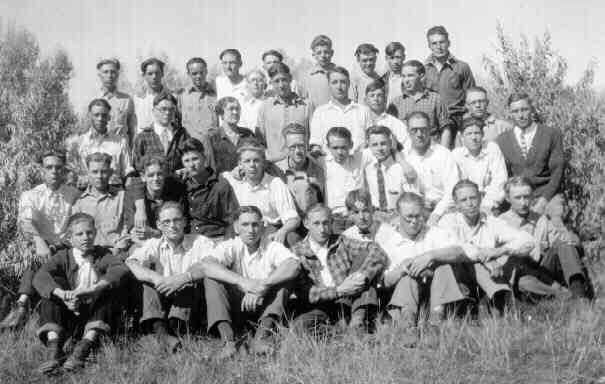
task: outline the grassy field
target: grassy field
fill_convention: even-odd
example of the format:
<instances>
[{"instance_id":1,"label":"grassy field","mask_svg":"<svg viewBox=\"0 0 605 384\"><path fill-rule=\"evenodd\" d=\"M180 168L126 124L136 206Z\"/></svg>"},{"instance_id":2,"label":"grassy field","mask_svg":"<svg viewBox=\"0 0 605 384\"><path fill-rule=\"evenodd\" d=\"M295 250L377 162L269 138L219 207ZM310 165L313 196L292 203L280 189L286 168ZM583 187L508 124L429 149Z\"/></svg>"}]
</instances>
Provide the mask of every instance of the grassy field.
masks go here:
<instances>
[{"instance_id":1,"label":"grassy field","mask_svg":"<svg viewBox=\"0 0 605 384\"><path fill-rule=\"evenodd\" d=\"M417 348L407 349L398 345L398 334L402 330L381 324L374 335L360 335L344 332L326 340L316 341L287 330L282 330L280 348L274 357L258 358L242 353L236 360L220 362L213 358L219 347L218 340L192 337L185 340L183 351L175 355L163 352L155 340L145 337L135 340L125 338L104 346L97 355L97 363L89 366L81 373L47 378L36 373L36 368L44 358L44 349L35 338L35 320L31 321L22 332L0 335L0 383L195 383L398 383L605 383L605 298L601 288L605 286L605 265L594 265L592 269L597 291L597 300L592 304L562 300L545 301L533 306L521 303L502 318L494 318L482 313L479 324L473 324L461 319L451 319L440 330L427 333Z\"/></svg>"}]
</instances>

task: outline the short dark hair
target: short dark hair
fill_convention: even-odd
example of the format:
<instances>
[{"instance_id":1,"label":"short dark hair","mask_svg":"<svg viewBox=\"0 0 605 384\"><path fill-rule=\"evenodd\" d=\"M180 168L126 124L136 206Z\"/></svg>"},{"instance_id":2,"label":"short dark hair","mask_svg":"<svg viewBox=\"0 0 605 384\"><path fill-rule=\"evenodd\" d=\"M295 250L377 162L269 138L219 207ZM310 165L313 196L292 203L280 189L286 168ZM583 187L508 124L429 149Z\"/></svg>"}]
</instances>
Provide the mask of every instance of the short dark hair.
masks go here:
<instances>
[{"instance_id":1,"label":"short dark hair","mask_svg":"<svg viewBox=\"0 0 605 384\"><path fill-rule=\"evenodd\" d=\"M485 122L481 119L473 117L468 117L464 119L463 120L461 124L460 131L462 134L468 127L475 126L479 127L483 133L483 131L485 126Z\"/></svg>"},{"instance_id":2,"label":"short dark hair","mask_svg":"<svg viewBox=\"0 0 605 384\"><path fill-rule=\"evenodd\" d=\"M395 54L397 51L401 50L405 55L405 48L402 43L398 42L390 42L385 48L385 53L387 56L391 56Z\"/></svg>"},{"instance_id":3,"label":"short dark hair","mask_svg":"<svg viewBox=\"0 0 605 384\"><path fill-rule=\"evenodd\" d=\"M326 211L331 219L331 210L325 204L321 203L315 203L308 207L307 209L304 213L303 215L303 219L307 219L309 215L317 211Z\"/></svg>"},{"instance_id":4,"label":"short dark hair","mask_svg":"<svg viewBox=\"0 0 605 384\"><path fill-rule=\"evenodd\" d=\"M289 123L284 127L282 131L282 135L285 137L290 134L307 135L307 129L302 125L298 123Z\"/></svg>"},{"instance_id":5,"label":"short dark hair","mask_svg":"<svg viewBox=\"0 0 605 384\"><path fill-rule=\"evenodd\" d=\"M148 169L146 168L156 165L160 167L165 173L167 169L167 162L165 156L157 155L148 155L143 157L143 173Z\"/></svg>"},{"instance_id":6,"label":"short dark hair","mask_svg":"<svg viewBox=\"0 0 605 384\"><path fill-rule=\"evenodd\" d=\"M95 153L88 154L85 159L86 166L89 167L90 163L95 162L100 162L108 166L111 166L112 158L109 154L102 152L93 152Z\"/></svg>"},{"instance_id":7,"label":"short dark hair","mask_svg":"<svg viewBox=\"0 0 605 384\"><path fill-rule=\"evenodd\" d=\"M324 35L317 35L312 41L310 45L311 50L313 50L318 46L327 46L331 49L333 44L331 39L328 36Z\"/></svg>"},{"instance_id":8,"label":"short dark hair","mask_svg":"<svg viewBox=\"0 0 605 384\"><path fill-rule=\"evenodd\" d=\"M468 179L462 179L457 182L454 186L452 190L452 198L457 201L457 191L463 188L467 187L471 187L474 188L479 194L479 189L478 185L474 182Z\"/></svg>"},{"instance_id":9,"label":"short dark hair","mask_svg":"<svg viewBox=\"0 0 605 384\"><path fill-rule=\"evenodd\" d=\"M272 78L279 74L283 74L288 75L291 79L291 74L290 69L286 64L279 62L281 63L276 63L270 66L268 70L268 74L269 78Z\"/></svg>"},{"instance_id":10,"label":"short dark hair","mask_svg":"<svg viewBox=\"0 0 605 384\"><path fill-rule=\"evenodd\" d=\"M65 150L61 148L56 148L54 149L50 149L43 152L38 156L36 160L39 164L43 164L43 160L48 157L55 157L61 160L64 166L66 163L66 159L67 159Z\"/></svg>"},{"instance_id":11,"label":"short dark hair","mask_svg":"<svg viewBox=\"0 0 605 384\"><path fill-rule=\"evenodd\" d=\"M405 61L402 65L402 69L404 67L411 67L415 68L419 76L420 75L424 75L426 71L424 66L420 61L416 60L407 60L409 61Z\"/></svg>"},{"instance_id":12,"label":"short dark hair","mask_svg":"<svg viewBox=\"0 0 605 384\"><path fill-rule=\"evenodd\" d=\"M199 57L194 57L190 59L189 59L186 64L186 69L188 73L189 71L189 66L196 63L202 64L205 68L207 68L207 64L205 60L203 58Z\"/></svg>"},{"instance_id":13,"label":"short dark hair","mask_svg":"<svg viewBox=\"0 0 605 384\"><path fill-rule=\"evenodd\" d=\"M219 56L219 59L222 60L223 56L227 54L230 54L235 56L237 60L241 63L242 61L242 57L240 52L239 51L239 50L233 48L229 48L222 51Z\"/></svg>"},{"instance_id":14,"label":"short dark hair","mask_svg":"<svg viewBox=\"0 0 605 384\"><path fill-rule=\"evenodd\" d=\"M366 87L365 92L366 96L369 93L380 89L385 90L386 86L384 81L381 79L377 79L369 83Z\"/></svg>"},{"instance_id":15,"label":"short dark hair","mask_svg":"<svg viewBox=\"0 0 605 384\"><path fill-rule=\"evenodd\" d=\"M506 104L508 108L513 103L522 100L527 100L531 105L531 99L528 93L524 92L513 92L508 96Z\"/></svg>"},{"instance_id":16,"label":"short dark hair","mask_svg":"<svg viewBox=\"0 0 605 384\"><path fill-rule=\"evenodd\" d=\"M163 75L164 71L165 63L162 61L156 58L150 58L142 62L140 67L141 69L141 73L144 74L146 73L146 70L149 65L157 65L159 66L162 73Z\"/></svg>"},{"instance_id":17,"label":"short dark hair","mask_svg":"<svg viewBox=\"0 0 605 384\"><path fill-rule=\"evenodd\" d=\"M530 187L533 192L533 185L531 181L526 177L520 176L515 176L510 178L505 182L504 189L507 196L509 195L511 186L512 187L519 186L526 186Z\"/></svg>"},{"instance_id":18,"label":"short dark hair","mask_svg":"<svg viewBox=\"0 0 605 384\"><path fill-rule=\"evenodd\" d=\"M403 192L399 197L396 203L397 211L400 212L400 206L404 203L413 203L417 204L421 207L425 207L425 199L420 195L416 193L412 192Z\"/></svg>"},{"instance_id":19,"label":"short dark hair","mask_svg":"<svg viewBox=\"0 0 605 384\"><path fill-rule=\"evenodd\" d=\"M374 125L369 127L368 127L366 131L366 140L370 141L369 140L370 136L373 135L383 135L389 138L391 137L392 133L390 129L388 127L380 125Z\"/></svg>"},{"instance_id":20,"label":"short dark hair","mask_svg":"<svg viewBox=\"0 0 605 384\"><path fill-rule=\"evenodd\" d=\"M234 216L235 220L239 220L239 219L243 214L250 213L257 215L259 219L263 220L263 215L261 211L257 206L251 205L243 205L245 206L240 206L240 207L236 212Z\"/></svg>"},{"instance_id":21,"label":"short dark hair","mask_svg":"<svg viewBox=\"0 0 605 384\"><path fill-rule=\"evenodd\" d=\"M267 55L268 56L274 56L278 58L281 63L283 60L283 55L278 51L274 49L271 49L266 51L262 54L262 60L264 61Z\"/></svg>"},{"instance_id":22,"label":"short dark hair","mask_svg":"<svg viewBox=\"0 0 605 384\"><path fill-rule=\"evenodd\" d=\"M430 126L430 119L429 115L425 112L421 111L413 111L409 113L408 113L405 118L406 122L409 127L409 122L413 119L421 119L419 118L426 120L429 126Z\"/></svg>"},{"instance_id":23,"label":"short dark hair","mask_svg":"<svg viewBox=\"0 0 605 384\"><path fill-rule=\"evenodd\" d=\"M366 55L377 54L379 51L375 46L369 43L364 43L359 45L356 49L354 54L358 59L361 54Z\"/></svg>"},{"instance_id":24,"label":"short dark hair","mask_svg":"<svg viewBox=\"0 0 605 384\"><path fill-rule=\"evenodd\" d=\"M255 151L261 153L264 158L266 148L260 140L254 137L249 137L245 138L242 138L237 145L237 149L238 157L241 157L241 154L246 151Z\"/></svg>"},{"instance_id":25,"label":"short dark hair","mask_svg":"<svg viewBox=\"0 0 605 384\"><path fill-rule=\"evenodd\" d=\"M189 152L197 152L205 156L205 149L203 143L199 140L195 138L191 137L186 139L185 139L182 144L181 156Z\"/></svg>"},{"instance_id":26,"label":"short dark hair","mask_svg":"<svg viewBox=\"0 0 605 384\"><path fill-rule=\"evenodd\" d=\"M335 73L339 73L343 75L348 79L350 80L350 76L349 71L345 68L341 66L335 66L335 67L329 70L327 74L327 76L328 80L329 80L332 74Z\"/></svg>"},{"instance_id":27,"label":"short dark hair","mask_svg":"<svg viewBox=\"0 0 605 384\"><path fill-rule=\"evenodd\" d=\"M239 102L235 97L230 96L226 96L221 98L220 98L215 106L215 111L218 116L222 116L224 115L224 111L226 106L231 103L237 103L240 107L241 109L241 106Z\"/></svg>"},{"instance_id":28,"label":"short dark hair","mask_svg":"<svg viewBox=\"0 0 605 384\"><path fill-rule=\"evenodd\" d=\"M96 66L97 70L99 70L103 65L110 64L115 66L117 71L120 71L121 67L120 61L118 59L114 58L107 58L99 61Z\"/></svg>"},{"instance_id":29,"label":"short dark hair","mask_svg":"<svg viewBox=\"0 0 605 384\"><path fill-rule=\"evenodd\" d=\"M427 40L429 36L436 35L436 34L443 35L447 38L449 39L449 34L445 27L441 25L437 25L439 26L434 26L428 29L427 34L426 33L427 38Z\"/></svg>"},{"instance_id":30,"label":"short dark hair","mask_svg":"<svg viewBox=\"0 0 605 384\"><path fill-rule=\"evenodd\" d=\"M338 137L346 139L351 143L352 143L352 136L350 130L345 127L335 126L337 127L331 127L326 134L326 142L329 147L329 137L332 136Z\"/></svg>"},{"instance_id":31,"label":"short dark hair","mask_svg":"<svg viewBox=\"0 0 605 384\"><path fill-rule=\"evenodd\" d=\"M171 102L176 106L178 104L176 99L172 94L168 92L162 91L154 97L153 102L153 107L157 106L160 103L165 100L167 100Z\"/></svg>"},{"instance_id":32,"label":"short dark hair","mask_svg":"<svg viewBox=\"0 0 605 384\"><path fill-rule=\"evenodd\" d=\"M351 211L356 209L355 203L360 202L366 205L369 209L373 209L371 194L365 189L355 189L357 190L350 191L347 195L345 201L345 205L347 209Z\"/></svg>"},{"instance_id":33,"label":"short dark hair","mask_svg":"<svg viewBox=\"0 0 605 384\"><path fill-rule=\"evenodd\" d=\"M73 214L68 218L66 227L68 228L68 231L71 231L72 227L76 224L83 221L89 222L96 231L95 225L95 221L94 217L87 213L82 212L78 212Z\"/></svg>"},{"instance_id":34,"label":"short dark hair","mask_svg":"<svg viewBox=\"0 0 605 384\"><path fill-rule=\"evenodd\" d=\"M94 106L101 106L106 108L109 111L111 111L111 106L107 100L102 98L95 98L90 102L88 106L88 111L90 112Z\"/></svg>"}]
</instances>

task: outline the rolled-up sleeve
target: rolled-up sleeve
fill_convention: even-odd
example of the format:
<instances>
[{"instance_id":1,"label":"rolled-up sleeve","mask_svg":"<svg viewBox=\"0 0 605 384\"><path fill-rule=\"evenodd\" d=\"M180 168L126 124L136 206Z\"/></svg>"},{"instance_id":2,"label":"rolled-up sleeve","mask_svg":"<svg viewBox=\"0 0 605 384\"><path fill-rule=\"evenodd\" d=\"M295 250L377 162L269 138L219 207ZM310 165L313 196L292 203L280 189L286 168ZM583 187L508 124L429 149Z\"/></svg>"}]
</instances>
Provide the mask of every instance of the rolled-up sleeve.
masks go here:
<instances>
[{"instance_id":1,"label":"rolled-up sleeve","mask_svg":"<svg viewBox=\"0 0 605 384\"><path fill-rule=\"evenodd\" d=\"M284 182L280 179L276 177L271 181L270 188L272 202L283 224L290 219L297 219L299 218L293 198Z\"/></svg>"}]
</instances>

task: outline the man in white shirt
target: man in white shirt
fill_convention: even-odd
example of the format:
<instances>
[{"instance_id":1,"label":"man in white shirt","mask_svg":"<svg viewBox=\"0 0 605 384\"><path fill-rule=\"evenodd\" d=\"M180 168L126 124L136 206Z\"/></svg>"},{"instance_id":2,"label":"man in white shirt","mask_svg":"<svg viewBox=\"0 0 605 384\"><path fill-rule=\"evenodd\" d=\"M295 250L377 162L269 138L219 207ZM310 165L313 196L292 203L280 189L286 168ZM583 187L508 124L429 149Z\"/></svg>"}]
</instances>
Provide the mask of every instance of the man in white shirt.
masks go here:
<instances>
[{"instance_id":1,"label":"man in white shirt","mask_svg":"<svg viewBox=\"0 0 605 384\"><path fill-rule=\"evenodd\" d=\"M400 150L404 148L409 148L411 145L406 124L401 120L386 112L385 83L380 79L369 84L365 90L365 96L366 104L369 108L371 112L373 126L380 125L388 127L391 131L397 142L396 149Z\"/></svg>"},{"instance_id":2,"label":"man in white shirt","mask_svg":"<svg viewBox=\"0 0 605 384\"><path fill-rule=\"evenodd\" d=\"M508 121L496 118L493 114L488 111L489 101L487 91L481 87L475 86L467 89L465 98L466 106L468 113L468 117L472 117L483 121L485 125L483 130L484 134L483 141L495 141L500 134L513 128L513 124Z\"/></svg>"},{"instance_id":3,"label":"man in white shirt","mask_svg":"<svg viewBox=\"0 0 605 384\"><path fill-rule=\"evenodd\" d=\"M254 69L247 74L245 79L246 85L246 95L241 106L241 115L239 123L239 126L247 128L253 131L259 126L259 113L265 99L265 91L267 87L267 79L265 73L258 69Z\"/></svg>"},{"instance_id":4,"label":"man in white shirt","mask_svg":"<svg viewBox=\"0 0 605 384\"><path fill-rule=\"evenodd\" d=\"M296 232L299 228L300 221L293 198L284 182L278 177L272 176L265 172L265 147L255 138L241 139L238 145L239 167L244 176L241 180L234 177L231 172L226 172L222 175L229 181L234 191L240 206L251 205L258 207L262 213L265 224L269 233L268 238L281 243L293 244L301 238Z\"/></svg>"},{"instance_id":5,"label":"man in white shirt","mask_svg":"<svg viewBox=\"0 0 605 384\"><path fill-rule=\"evenodd\" d=\"M205 289L208 317L208 331L217 330L224 343L221 358L232 357L236 352L234 337L234 322L243 327L246 321L252 321L259 324L255 337L250 347L253 353L261 355L272 353L273 346L268 339L278 323L285 316L285 307L289 294L288 284L299 274L299 262L295 255L280 243L263 238L264 227L262 212L256 206L241 206L235 222L235 229L239 236L219 244L210 256L204 259L200 267L206 277L205 282Z\"/></svg>"},{"instance_id":6,"label":"man in white shirt","mask_svg":"<svg viewBox=\"0 0 605 384\"><path fill-rule=\"evenodd\" d=\"M135 109L137 134L147 127L153 124L154 119L153 114L153 101L156 96L164 91L163 79L164 75L164 68L165 64L160 60L156 58L151 58L144 61L141 65L141 71L144 80L145 92L143 96L134 95L134 107Z\"/></svg>"},{"instance_id":7,"label":"man in white shirt","mask_svg":"<svg viewBox=\"0 0 605 384\"><path fill-rule=\"evenodd\" d=\"M335 67L328 72L328 80L331 93L331 100L327 103L316 108L311 119L310 126L310 144L311 152L318 155L323 150L327 150L326 133L333 127L345 127L351 132L352 140L352 150L357 151L363 148L365 143L365 130L371 123L371 117L368 108L351 100L348 94L350 83L349 71L342 67Z\"/></svg>"},{"instance_id":8,"label":"man in white shirt","mask_svg":"<svg viewBox=\"0 0 605 384\"><path fill-rule=\"evenodd\" d=\"M436 224L441 216L453 208L452 191L453 187L459 179L459 171L455 161L450 151L439 144L431 142L431 131L430 120L427 114L423 112L417 111L409 114L407 120L408 130L412 145L403 151L406 161L413 167L417 174L419 189L425 200L427 213L431 212L428 221L429 226Z\"/></svg>"},{"instance_id":9,"label":"man in white shirt","mask_svg":"<svg viewBox=\"0 0 605 384\"><path fill-rule=\"evenodd\" d=\"M201 288L198 284L204 276L192 267L210 253L214 247L213 241L201 235L185 234L186 219L181 206L175 202L166 202L160 208L158 214L158 227L162 233L162 237L148 239L142 247L138 248L127 258L126 263L137 280L142 283L143 295L143 306L140 321L146 330L154 334L174 353L180 346L179 338L175 337L185 332L187 328L194 328L200 324L194 324L201 314L195 312L201 308Z\"/></svg>"},{"instance_id":10,"label":"man in white shirt","mask_svg":"<svg viewBox=\"0 0 605 384\"><path fill-rule=\"evenodd\" d=\"M372 44L365 43L358 46L355 52L355 56L359 66L359 70L356 76L351 79L351 85L349 91L349 95L352 100L361 104L365 104L365 95L367 86L374 81L379 79L380 77L376 71L376 63L379 50Z\"/></svg>"},{"instance_id":11,"label":"man in white shirt","mask_svg":"<svg viewBox=\"0 0 605 384\"><path fill-rule=\"evenodd\" d=\"M226 96L235 97L242 106L246 95L246 82L244 77L240 73L240 69L242 65L242 60L241 53L236 49L226 49L220 53L219 57L223 71L223 75L219 75L215 80L216 85L217 99L220 99Z\"/></svg>"},{"instance_id":12,"label":"man in white shirt","mask_svg":"<svg viewBox=\"0 0 605 384\"><path fill-rule=\"evenodd\" d=\"M390 105L393 100L402 94L402 68L406 57L405 52L405 48L401 42L390 42L385 48L385 60L388 66L388 70L381 78L386 87L387 105Z\"/></svg>"},{"instance_id":13,"label":"man in white shirt","mask_svg":"<svg viewBox=\"0 0 605 384\"><path fill-rule=\"evenodd\" d=\"M484 133L485 125L483 121L472 117L463 120L460 129L459 135L462 139L463 146L456 148L451 152L461 173L461 178L470 180L477 184L482 197L481 211L487 214L499 213L498 209L504 200L504 185L508 177L505 161L500 149L496 143L484 140Z\"/></svg>"}]
</instances>

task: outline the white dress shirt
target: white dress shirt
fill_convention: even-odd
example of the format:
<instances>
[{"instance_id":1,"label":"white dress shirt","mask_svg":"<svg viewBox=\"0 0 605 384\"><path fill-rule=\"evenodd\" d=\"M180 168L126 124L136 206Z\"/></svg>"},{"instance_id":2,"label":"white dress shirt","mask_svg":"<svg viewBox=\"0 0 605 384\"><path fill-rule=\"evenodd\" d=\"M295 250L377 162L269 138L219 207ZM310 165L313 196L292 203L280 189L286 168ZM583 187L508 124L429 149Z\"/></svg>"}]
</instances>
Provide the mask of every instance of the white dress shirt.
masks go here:
<instances>
[{"instance_id":1,"label":"white dress shirt","mask_svg":"<svg viewBox=\"0 0 605 384\"><path fill-rule=\"evenodd\" d=\"M152 125L154 121L153 110L153 100L157 94L148 92L142 97L135 95L133 98L137 124L136 127L136 134L140 133L143 129L148 127Z\"/></svg>"},{"instance_id":2,"label":"white dress shirt","mask_svg":"<svg viewBox=\"0 0 605 384\"><path fill-rule=\"evenodd\" d=\"M379 200L380 196L378 187L377 172L379 166L383 173L387 205L386 210L392 210L396 209L396 203L402 192L409 192L420 193L419 187L415 184L410 184L406 179L401 165L391 157L380 163L372 154L365 164L365 177L367 182L367 186L372 199L372 203L374 207L380 208Z\"/></svg>"},{"instance_id":3,"label":"white dress shirt","mask_svg":"<svg viewBox=\"0 0 605 384\"><path fill-rule=\"evenodd\" d=\"M260 110L264 102L265 98L256 98L251 96L247 96L244 100L241 109L241 113L240 120L238 126L244 127L249 129L254 132L259 125L259 116Z\"/></svg>"},{"instance_id":4,"label":"white dress shirt","mask_svg":"<svg viewBox=\"0 0 605 384\"><path fill-rule=\"evenodd\" d=\"M98 282L99 278L96 272L93 267L93 264L91 260L91 256L84 257L83 252L77 248L73 248L72 252L75 262L78 267L76 275L76 285L75 289L85 289L91 287Z\"/></svg>"},{"instance_id":5,"label":"white dress shirt","mask_svg":"<svg viewBox=\"0 0 605 384\"><path fill-rule=\"evenodd\" d=\"M298 216L293 198L284 182L279 178L265 173L260 183L253 186L246 180L236 180L230 172L224 172L223 176L230 182L240 206L250 205L257 206L263 214L263 219L266 223L275 225L281 221L282 224L291 219L298 218Z\"/></svg>"},{"instance_id":6,"label":"white dress shirt","mask_svg":"<svg viewBox=\"0 0 605 384\"><path fill-rule=\"evenodd\" d=\"M246 81L243 76L242 79L239 83L233 84L227 76L223 75L218 75L215 80L217 97L217 101L224 97L229 96L236 98L240 104L242 107L247 94Z\"/></svg>"},{"instance_id":7,"label":"white dress shirt","mask_svg":"<svg viewBox=\"0 0 605 384\"><path fill-rule=\"evenodd\" d=\"M174 134L172 127L168 126L163 126L157 122L154 122L153 127L154 131L158 136L164 148L164 152L167 153L173 138Z\"/></svg>"},{"instance_id":8,"label":"white dress shirt","mask_svg":"<svg viewBox=\"0 0 605 384\"><path fill-rule=\"evenodd\" d=\"M532 146L533 140L535 136L537 129L537 123L533 123L524 130L516 126L513 128L513 132L516 139L520 147L523 149L522 142L522 135L525 140L527 147L526 149L528 153Z\"/></svg>"},{"instance_id":9,"label":"white dress shirt","mask_svg":"<svg viewBox=\"0 0 605 384\"><path fill-rule=\"evenodd\" d=\"M452 152L460 171L462 179L468 179L477 184L483 197L482 201L482 205L488 209L498 206L505 198L504 185L508 179L508 175L504 157L498 145L493 142L484 142L479 154L477 156L473 156L466 147L457 147Z\"/></svg>"},{"instance_id":10,"label":"white dress shirt","mask_svg":"<svg viewBox=\"0 0 605 384\"><path fill-rule=\"evenodd\" d=\"M288 260L299 260L294 254L282 244L274 241L268 242L261 242L260 246L254 253L250 254L247 247L240 237L236 237L218 244L210 256L214 258L227 268L232 271L241 275L246 278L255 279L266 279L284 262Z\"/></svg>"},{"instance_id":11,"label":"white dress shirt","mask_svg":"<svg viewBox=\"0 0 605 384\"><path fill-rule=\"evenodd\" d=\"M407 126L404 122L393 116L385 112L384 111L381 115L374 119L372 125L381 125L386 127L390 129L393 135L401 145L405 148L409 148L411 145L411 141L407 130Z\"/></svg>"},{"instance_id":12,"label":"white dress shirt","mask_svg":"<svg viewBox=\"0 0 605 384\"><path fill-rule=\"evenodd\" d=\"M326 135L330 128L337 126L346 127L351 133L353 144L353 152L365 146L365 132L372 122L370 111L367 107L355 102L351 102L350 104L343 108L335 104L332 99L327 103L320 106L314 111L310 124L310 145L320 145L327 153L327 148Z\"/></svg>"},{"instance_id":13,"label":"white dress shirt","mask_svg":"<svg viewBox=\"0 0 605 384\"><path fill-rule=\"evenodd\" d=\"M311 249L320 262L322 267L320 274L321 279L323 283L326 287L332 287L336 286L333 278L329 270L327 262L328 249L327 245L321 245L309 237L309 244Z\"/></svg>"},{"instance_id":14,"label":"white dress shirt","mask_svg":"<svg viewBox=\"0 0 605 384\"><path fill-rule=\"evenodd\" d=\"M334 159L330 152L320 161L325 171L326 181L326 186L325 201L327 206L331 209L333 213L346 214L345 201L346 197L349 192L363 187L362 153L357 152L348 157L343 163L337 163Z\"/></svg>"}]
</instances>

